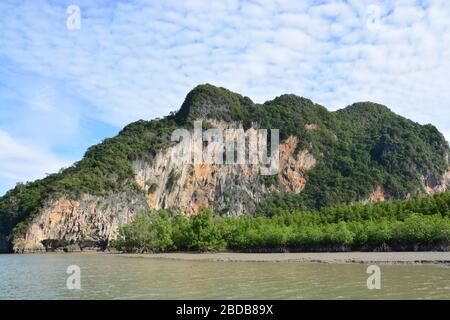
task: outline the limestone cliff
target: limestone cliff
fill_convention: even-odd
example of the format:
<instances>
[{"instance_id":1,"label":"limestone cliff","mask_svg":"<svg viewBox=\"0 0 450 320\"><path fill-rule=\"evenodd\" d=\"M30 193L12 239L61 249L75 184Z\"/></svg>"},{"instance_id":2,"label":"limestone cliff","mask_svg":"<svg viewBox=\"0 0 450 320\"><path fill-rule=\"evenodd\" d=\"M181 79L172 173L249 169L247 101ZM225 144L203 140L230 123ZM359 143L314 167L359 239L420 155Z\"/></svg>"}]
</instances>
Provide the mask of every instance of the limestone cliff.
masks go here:
<instances>
[{"instance_id":1,"label":"limestone cliff","mask_svg":"<svg viewBox=\"0 0 450 320\"><path fill-rule=\"evenodd\" d=\"M34 218L28 227L25 236L13 240L13 248L14 252L36 252L57 250L72 251L105 249L109 241L116 238L119 224L130 222L136 213L142 210L172 209L187 214L195 214L201 206L212 207L217 212L223 214L238 215L252 212L258 202L262 201L267 194L274 191L301 193L307 182L306 172L314 167L316 160L307 150L295 151L298 143L298 137L290 137L280 145L280 169L277 176L278 184L267 184L260 174L260 165L231 164L233 165L193 164L185 165L176 163L172 157L173 146L160 150L153 159L135 159L132 164L135 175L135 181L144 192L131 194L123 193L101 197L84 194L78 201L62 197L48 202L39 215ZM230 127L241 128L240 124L227 124L210 121L224 130Z\"/></svg>"},{"instance_id":2,"label":"limestone cliff","mask_svg":"<svg viewBox=\"0 0 450 320\"><path fill-rule=\"evenodd\" d=\"M356 103L334 113L308 99L289 94L283 95L262 104L254 103L250 98L210 85L199 85L189 93L179 111L163 118L149 121L140 120L126 126L118 135L88 149L82 160L70 167L40 180L18 185L0 198L0 251L31 252L58 250L98 250L106 248L109 242L117 236L118 226L129 221L141 210L172 209L189 215L194 214L203 206L212 208L215 213L231 215L252 214L267 201L275 200L264 208L270 209L284 203L291 209L316 209L337 204L401 199L450 190L449 146L442 134L432 125L423 126L397 115L384 106L368 102ZM193 130L194 120L202 120L205 124L222 132L227 129L280 129L279 170L272 176L261 175L262 164L181 164L172 157L176 145L170 138L175 129Z\"/></svg>"},{"instance_id":3,"label":"limestone cliff","mask_svg":"<svg viewBox=\"0 0 450 320\"><path fill-rule=\"evenodd\" d=\"M158 153L153 161L136 160L132 163L138 185L145 191L148 205L151 209L174 209L189 214L196 213L201 206L211 207L220 213L235 215L253 212L257 203L263 200L266 195L273 191L293 192L298 193L302 191L306 183L306 172L314 167L316 160L306 149L296 153L298 137L290 137L280 144L280 169L275 180L280 183L267 185L260 173L260 165L236 164L188 164L181 165L174 162L171 155L174 150L170 147ZM239 124L214 123L216 127L223 129L231 127L241 128Z\"/></svg>"},{"instance_id":4,"label":"limestone cliff","mask_svg":"<svg viewBox=\"0 0 450 320\"><path fill-rule=\"evenodd\" d=\"M149 209L141 194L120 193L102 197L85 194L78 200L73 200L63 197L48 202L42 210L40 214L36 216L28 226L25 236L13 240L13 252L41 252L57 250L72 251L105 249L109 241L117 237L118 225L130 222L138 211Z\"/></svg>"}]
</instances>

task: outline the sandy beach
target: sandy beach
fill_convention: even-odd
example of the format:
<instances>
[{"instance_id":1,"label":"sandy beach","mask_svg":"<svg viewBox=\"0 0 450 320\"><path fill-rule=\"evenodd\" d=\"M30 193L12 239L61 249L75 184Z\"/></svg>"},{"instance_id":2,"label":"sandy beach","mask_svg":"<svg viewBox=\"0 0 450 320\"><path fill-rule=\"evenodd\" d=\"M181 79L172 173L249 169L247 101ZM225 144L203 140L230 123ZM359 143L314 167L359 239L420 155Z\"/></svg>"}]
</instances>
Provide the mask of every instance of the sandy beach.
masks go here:
<instances>
[{"instance_id":1,"label":"sandy beach","mask_svg":"<svg viewBox=\"0 0 450 320\"><path fill-rule=\"evenodd\" d=\"M310 263L357 263L364 264L369 263L392 264L446 264L450 265L450 252L342 252L308 253L238 253L223 252L219 253L170 253L148 254L122 254L123 256L159 259L192 260L247 262L287 262Z\"/></svg>"}]
</instances>

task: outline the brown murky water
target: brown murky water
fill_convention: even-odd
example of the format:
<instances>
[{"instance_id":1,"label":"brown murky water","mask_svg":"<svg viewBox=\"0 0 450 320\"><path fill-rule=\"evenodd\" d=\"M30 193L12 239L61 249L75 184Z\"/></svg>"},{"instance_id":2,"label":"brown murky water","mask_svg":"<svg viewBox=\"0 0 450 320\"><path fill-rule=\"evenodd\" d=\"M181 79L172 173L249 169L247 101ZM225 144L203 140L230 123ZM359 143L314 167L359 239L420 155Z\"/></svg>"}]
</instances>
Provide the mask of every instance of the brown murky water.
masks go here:
<instances>
[{"instance_id":1,"label":"brown murky water","mask_svg":"<svg viewBox=\"0 0 450 320\"><path fill-rule=\"evenodd\" d=\"M229 262L191 261L139 258L102 254L54 254L42 255L0 255L0 299L450 299L450 268L445 266L429 265L381 265L381 290L367 290L367 265L357 264L326 264L275 262ZM69 276L66 272L69 265L78 265L81 271L81 290L67 290L66 281Z\"/></svg>"}]
</instances>

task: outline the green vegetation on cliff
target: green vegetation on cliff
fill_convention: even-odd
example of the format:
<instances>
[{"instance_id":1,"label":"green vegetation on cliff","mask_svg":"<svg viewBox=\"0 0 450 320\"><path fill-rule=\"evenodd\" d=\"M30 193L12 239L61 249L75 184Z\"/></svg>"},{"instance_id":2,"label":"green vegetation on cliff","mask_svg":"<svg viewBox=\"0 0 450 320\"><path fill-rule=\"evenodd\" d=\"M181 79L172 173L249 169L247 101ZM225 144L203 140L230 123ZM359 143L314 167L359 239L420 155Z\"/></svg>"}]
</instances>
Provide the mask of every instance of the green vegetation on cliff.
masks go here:
<instances>
[{"instance_id":1,"label":"green vegetation on cliff","mask_svg":"<svg viewBox=\"0 0 450 320\"><path fill-rule=\"evenodd\" d=\"M127 126L114 138L106 139L100 144L90 147L85 154L82 160L56 174L52 174L41 180L18 185L0 198L0 236L23 234L26 229L29 220L39 213L46 201L62 195L76 199L82 194L103 195L110 192L119 192L123 191L140 192L139 188L134 181L134 174L131 163L135 159L144 157L151 158L157 150L161 148L169 142L172 131L177 128L177 124L172 116L161 120L145 121L138 121Z\"/></svg>"},{"instance_id":2,"label":"green vegetation on cliff","mask_svg":"<svg viewBox=\"0 0 450 320\"><path fill-rule=\"evenodd\" d=\"M131 224L121 226L119 239L113 243L114 248L130 252L156 252L176 250L281 250L390 250L426 250L450 247L450 193L443 193L432 196L414 199L379 203L347 205L323 209L319 211L280 211L277 215L270 217L261 216L255 217L244 216L236 217L214 216L211 210L204 209L197 215L190 217L167 211L140 214Z\"/></svg>"},{"instance_id":3,"label":"green vegetation on cliff","mask_svg":"<svg viewBox=\"0 0 450 320\"><path fill-rule=\"evenodd\" d=\"M151 158L157 150L166 146L174 129L181 127L191 127L193 119L210 118L225 121L240 121L247 128L256 123L262 128L279 128L281 140L293 135L300 137L298 150L306 148L319 160L316 167L308 172L306 188L299 195L279 193L274 194L258 206L257 213L270 216L281 209L296 210L316 210L326 207L356 202L367 198L376 187L382 186L389 196L395 199L422 194L422 177L437 184L448 165L449 147L442 134L432 125L420 125L395 114L386 107L368 102L355 104L337 112L331 112L307 99L292 95L283 95L263 104L255 104L248 98L225 89L207 85L199 85L190 92L178 113L159 120L145 121L141 120L127 126L116 136L88 149L83 159L68 168L37 181L18 185L0 198L0 239L24 233L28 223L42 208L48 200L63 195L76 198L85 193L101 195L113 192L141 192L135 183L131 161L140 158ZM276 183L277 179L272 179L266 183ZM313 125L314 129L308 129L305 125Z\"/></svg>"},{"instance_id":4,"label":"green vegetation on cliff","mask_svg":"<svg viewBox=\"0 0 450 320\"><path fill-rule=\"evenodd\" d=\"M307 148L319 160L317 166L308 173L308 182L304 191L300 195L286 194L276 194L260 207L260 211L272 206L287 207L291 209L317 209L343 203L350 203L366 199L378 186L382 186L388 195L395 199L422 194L422 177L437 184L448 167L449 146L442 134L432 125L421 125L397 115L384 106L369 102L357 103L336 112L332 112L308 99L289 94L283 95L263 104L254 104L249 98L233 93L229 90L208 85L197 86L189 94L179 113L179 117L202 118L211 118L224 121L241 121L247 129L253 123L257 123L260 128L280 128L280 139L283 140L290 136L298 136L300 140L297 150ZM309 131L305 125L314 125L315 129Z\"/></svg>"}]
</instances>

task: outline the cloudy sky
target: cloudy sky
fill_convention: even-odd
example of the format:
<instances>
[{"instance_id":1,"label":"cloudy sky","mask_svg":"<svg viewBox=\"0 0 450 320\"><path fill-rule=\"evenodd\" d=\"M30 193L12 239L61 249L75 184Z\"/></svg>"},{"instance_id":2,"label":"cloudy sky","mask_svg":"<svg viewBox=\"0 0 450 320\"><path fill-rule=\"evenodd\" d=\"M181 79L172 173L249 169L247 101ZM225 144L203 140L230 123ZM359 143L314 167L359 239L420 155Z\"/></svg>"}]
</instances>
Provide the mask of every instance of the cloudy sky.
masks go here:
<instances>
[{"instance_id":1,"label":"cloudy sky","mask_svg":"<svg viewBox=\"0 0 450 320\"><path fill-rule=\"evenodd\" d=\"M0 0L0 195L20 181L26 181L42 177L81 158L87 147L117 133L121 127L132 121L157 117L179 108L187 92L199 83L211 83L247 95L258 103L284 93L296 93L335 110L357 101L374 101L387 105L394 111L421 123L434 123L450 140L450 6L447 0L411 1L300 1L296 0L258 1L216 0L176 1L113 1ZM67 28L67 20L74 17L67 9L71 4L80 7L80 29Z\"/></svg>"}]
</instances>

